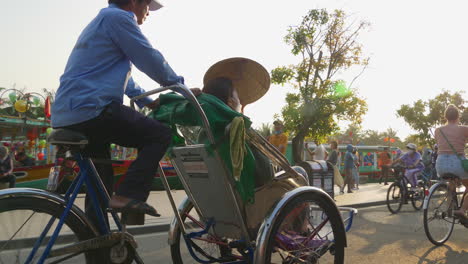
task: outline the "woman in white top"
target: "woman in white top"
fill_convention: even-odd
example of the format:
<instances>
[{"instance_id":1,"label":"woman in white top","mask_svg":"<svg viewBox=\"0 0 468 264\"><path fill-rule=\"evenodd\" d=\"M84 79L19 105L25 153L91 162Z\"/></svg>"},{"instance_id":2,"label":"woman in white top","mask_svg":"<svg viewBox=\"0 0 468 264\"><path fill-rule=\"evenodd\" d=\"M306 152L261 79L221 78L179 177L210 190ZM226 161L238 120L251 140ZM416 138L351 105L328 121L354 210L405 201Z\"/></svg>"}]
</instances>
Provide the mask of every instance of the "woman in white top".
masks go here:
<instances>
[{"instance_id":1,"label":"woman in white top","mask_svg":"<svg viewBox=\"0 0 468 264\"><path fill-rule=\"evenodd\" d=\"M448 173L453 174L461 178L464 185L468 188L468 174L461 165L460 158L466 159L464 149L468 139L468 126L460 125L459 122L460 113L457 107L453 105L449 105L445 111L445 117L447 121L446 125L440 127L435 130L435 137L438 147L438 156L436 162L436 169L439 176L441 176ZM455 212L459 217L463 217L468 222L468 196L466 194L461 210ZM450 188L454 188L454 186L450 186Z\"/></svg>"}]
</instances>

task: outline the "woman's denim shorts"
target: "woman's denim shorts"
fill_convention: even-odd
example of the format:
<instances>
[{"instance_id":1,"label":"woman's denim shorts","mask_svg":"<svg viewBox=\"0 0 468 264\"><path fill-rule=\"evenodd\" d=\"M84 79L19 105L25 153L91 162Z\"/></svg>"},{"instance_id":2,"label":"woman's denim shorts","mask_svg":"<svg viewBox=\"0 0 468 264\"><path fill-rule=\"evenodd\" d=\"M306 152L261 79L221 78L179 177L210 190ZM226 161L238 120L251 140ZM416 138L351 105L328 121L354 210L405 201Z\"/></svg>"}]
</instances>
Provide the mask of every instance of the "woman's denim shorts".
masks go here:
<instances>
[{"instance_id":1,"label":"woman's denim shorts","mask_svg":"<svg viewBox=\"0 0 468 264\"><path fill-rule=\"evenodd\" d=\"M437 174L440 176L445 175L443 174L450 173L456 175L463 179L468 179L468 173L464 171L463 167L461 165L460 157L454 154L439 154L437 158L436 165Z\"/></svg>"}]
</instances>

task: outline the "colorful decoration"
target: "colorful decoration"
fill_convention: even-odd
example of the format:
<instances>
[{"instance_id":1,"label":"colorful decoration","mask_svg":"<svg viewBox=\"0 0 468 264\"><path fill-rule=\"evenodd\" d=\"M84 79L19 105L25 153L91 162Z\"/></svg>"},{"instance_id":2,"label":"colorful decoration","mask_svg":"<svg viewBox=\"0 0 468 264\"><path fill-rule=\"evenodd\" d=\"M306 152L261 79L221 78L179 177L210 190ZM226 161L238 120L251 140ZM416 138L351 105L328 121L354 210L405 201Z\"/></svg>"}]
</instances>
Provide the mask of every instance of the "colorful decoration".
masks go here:
<instances>
[{"instance_id":1,"label":"colorful decoration","mask_svg":"<svg viewBox=\"0 0 468 264\"><path fill-rule=\"evenodd\" d=\"M53 129L50 127L46 129L46 134L49 135L52 133Z\"/></svg>"},{"instance_id":2,"label":"colorful decoration","mask_svg":"<svg viewBox=\"0 0 468 264\"><path fill-rule=\"evenodd\" d=\"M390 140L391 143L394 143L395 141L394 137L393 139L392 137Z\"/></svg>"},{"instance_id":3,"label":"colorful decoration","mask_svg":"<svg viewBox=\"0 0 468 264\"><path fill-rule=\"evenodd\" d=\"M36 106L38 106L40 102L40 99L38 97L34 96L33 99L33 104Z\"/></svg>"},{"instance_id":4,"label":"colorful decoration","mask_svg":"<svg viewBox=\"0 0 468 264\"><path fill-rule=\"evenodd\" d=\"M114 149L116 145L113 143L109 146L113 149L113 147Z\"/></svg>"},{"instance_id":5,"label":"colorful decoration","mask_svg":"<svg viewBox=\"0 0 468 264\"><path fill-rule=\"evenodd\" d=\"M42 148L46 147L47 142L45 142L47 141L43 139L39 141L39 146Z\"/></svg>"},{"instance_id":6,"label":"colorful decoration","mask_svg":"<svg viewBox=\"0 0 468 264\"><path fill-rule=\"evenodd\" d=\"M10 93L9 96L9 98L11 102L15 102L17 97L16 94L17 93Z\"/></svg>"},{"instance_id":7,"label":"colorful decoration","mask_svg":"<svg viewBox=\"0 0 468 264\"><path fill-rule=\"evenodd\" d=\"M373 153L369 152L368 151L367 156L371 156L372 154Z\"/></svg>"},{"instance_id":8,"label":"colorful decoration","mask_svg":"<svg viewBox=\"0 0 468 264\"><path fill-rule=\"evenodd\" d=\"M385 137L384 140L386 142L390 139L387 137Z\"/></svg>"},{"instance_id":9,"label":"colorful decoration","mask_svg":"<svg viewBox=\"0 0 468 264\"><path fill-rule=\"evenodd\" d=\"M23 113L27 111L28 105L27 107L27 102L24 100L18 100L14 103L14 107L18 112Z\"/></svg>"},{"instance_id":10,"label":"colorful decoration","mask_svg":"<svg viewBox=\"0 0 468 264\"><path fill-rule=\"evenodd\" d=\"M44 108L44 113L48 119L49 118L51 117L51 112L50 97L47 97L45 101Z\"/></svg>"},{"instance_id":11,"label":"colorful decoration","mask_svg":"<svg viewBox=\"0 0 468 264\"><path fill-rule=\"evenodd\" d=\"M40 160L43 160L45 155L43 154L45 153L40 152L37 154L37 158Z\"/></svg>"}]
</instances>

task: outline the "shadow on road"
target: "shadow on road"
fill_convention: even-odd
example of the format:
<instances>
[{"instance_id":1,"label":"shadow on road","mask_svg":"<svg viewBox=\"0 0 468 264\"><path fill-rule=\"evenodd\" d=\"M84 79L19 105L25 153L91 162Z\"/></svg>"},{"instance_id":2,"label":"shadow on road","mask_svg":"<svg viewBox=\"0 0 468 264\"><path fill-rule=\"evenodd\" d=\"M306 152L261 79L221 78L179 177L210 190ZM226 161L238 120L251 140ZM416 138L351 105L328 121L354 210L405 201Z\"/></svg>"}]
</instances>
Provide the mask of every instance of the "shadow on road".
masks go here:
<instances>
[{"instance_id":1,"label":"shadow on road","mask_svg":"<svg viewBox=\"0 0 468 264\"><path fill-rule=\"evenodd\" d=\"M419 258L418 264L460 264L468 262L468 251L463 250L461 251L457 251L453 250L450 246L444 245L438 247L436 246L432 247L421 256L414 256Z\"/></svg>"}]
</instances>

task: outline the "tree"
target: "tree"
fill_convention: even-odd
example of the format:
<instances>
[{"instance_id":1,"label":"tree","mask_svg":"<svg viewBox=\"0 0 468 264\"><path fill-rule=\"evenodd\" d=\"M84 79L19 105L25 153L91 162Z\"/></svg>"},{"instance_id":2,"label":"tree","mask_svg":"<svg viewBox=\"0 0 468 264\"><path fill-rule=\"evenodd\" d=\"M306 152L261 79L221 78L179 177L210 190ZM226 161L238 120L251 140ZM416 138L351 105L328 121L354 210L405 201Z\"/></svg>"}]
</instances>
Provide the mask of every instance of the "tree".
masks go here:
<instances>
[{"instance_id":1,"label":"tree","mask_svg":"<svg viewBox=\"0 0 468 264\"><path fill-rule=\"evenodd\" d=\"M267 123L262 123L260 127L256 130L264 137L267 138L271 135L272 128L271 124Z\"/></svg>"},{"instance_id":2,"label":"tree","mask_svg":"<svg viewBox=\"0 0 468 264\"><path fill-rule=\"evenodd\" d=\"M370 60L361 56L361 45L357 41L360 32L368 26L368 22L348 23L348 19L343 11L339 10L330 13L324 9L313 9L308 12L299 26L289 28L288 33L285 38L285 42L290 45L292 54L300 57L301 61L296 65L276 67L272 72L272 82L278 84L291 84L298 92L287 94L286 101L287 105L281 110L286 129L290 132L292 137L293 157L296 162L301 162L304 138L308 137L320 141L325 140L327 136L338 129L337 121L342 120L350 120L355 123L360 124L362 115L367 111L367 105L365 101L357 96L356 91L350 88L355 80L362 72L353 79L347 88L345 82L336 78L336 74L353 66L359 66L364 70Z\"/></svg>"},{"instance_id":3,"label":"tree","mask_svg":"<svg viewBox=\"0 0 468 264\"><path fill-rule=\"evenodd\" d=\"M444 117L444 111L449 104L453 104L459 108L461 113L460 121L464 124L468 123L468 108L464 106L467 101L463 98L464 91L451 93L445 90L440 94L435 97L435 98L424 101L420 99L413 103L413 105L402 105L397 111L397 116L402 117L409 126L418 132L417 134L413 135L412 140L416 140L422 144L433 145L435 142L432 134L434 129L439 126L444 124L446 121Z\"/></svg>"}]
</instances>

